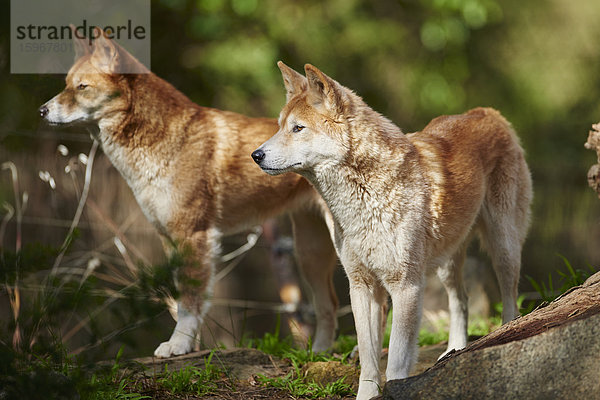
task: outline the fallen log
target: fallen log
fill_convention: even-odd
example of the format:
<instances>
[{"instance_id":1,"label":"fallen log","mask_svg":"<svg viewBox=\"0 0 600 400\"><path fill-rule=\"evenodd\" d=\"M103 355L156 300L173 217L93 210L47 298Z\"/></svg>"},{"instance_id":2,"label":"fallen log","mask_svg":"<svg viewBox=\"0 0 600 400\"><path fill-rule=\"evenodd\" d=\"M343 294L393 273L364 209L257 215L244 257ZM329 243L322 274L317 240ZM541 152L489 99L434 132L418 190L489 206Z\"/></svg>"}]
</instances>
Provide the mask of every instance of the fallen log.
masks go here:
<instances>
[{"instance_id":1,"label":"fallen log","mask_svg":"<svg viewBox=\"0 0 600 400\"><path fill-rule=\"evenodd\" d=\"M600 273L596 273L581 286L571 290L552 302L499 328L490 334L472 343L466 348L448 355L422 374L405 379L387 382L381 399L518 399L600 398Z\"/></svg>"}]
</instances>

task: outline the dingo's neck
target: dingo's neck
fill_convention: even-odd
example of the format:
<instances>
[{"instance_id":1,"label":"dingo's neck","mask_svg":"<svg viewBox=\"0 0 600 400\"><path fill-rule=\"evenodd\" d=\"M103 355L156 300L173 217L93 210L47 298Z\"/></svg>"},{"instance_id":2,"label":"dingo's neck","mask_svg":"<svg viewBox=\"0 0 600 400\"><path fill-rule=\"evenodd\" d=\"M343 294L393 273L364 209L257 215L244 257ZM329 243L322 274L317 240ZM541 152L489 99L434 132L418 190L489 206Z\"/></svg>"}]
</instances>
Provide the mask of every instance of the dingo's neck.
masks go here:
<instances>
[{"instance_id":1,"label":"dingo's neck","mask_svg":"<svg viewBox=\"0 0 600 400\"><path fill-rule=\"evenodd\" d=\"M100 120L95 135L102 145L103 150L112 163L128 183L142 209L150 221L161 230L164 230L169 218L168 212L171 195L170 190L175 168L176 158L187 141L190 126L204 110L166 82L152 74L144 74L128 77L128 92L121 94L127 98L127 108L113 111Z\"/></svg>"},{"instance_id":2,"label":"dingo's neck","mask_svg":"<svg viewBox=\"0 0 600 400\"><path fill-rule=\"evenodd\" d=\"M357 226L356 221L385 223L402 216L412 207L422 207L426 202L427 185L424 180L419 164L417 152L408 139L402 138L402 145L389 154L382 154L383 149L368 156L359 156L364 149L357 149L353 157L348 157L342 162L318 167L306 176L319 192L326 202L339 225L346 231Z\"/></svg>"},{"instance_id":3,"label":"dingo's neck","mask_svg":"<svg viewBox=\"0 0 600 400\"><path fill-rule=\"evenodd\" d=\"M174 159L186 141L186 126L202 109L169 84L153 74L142 74L128 77L126 93L121 94L127 98L127 108L114 110L99 121L97 136L101 143L104 151L116 167L128 181L143 179L149 181L167 172L169 163Z\"/></svg>"}]
</instances>

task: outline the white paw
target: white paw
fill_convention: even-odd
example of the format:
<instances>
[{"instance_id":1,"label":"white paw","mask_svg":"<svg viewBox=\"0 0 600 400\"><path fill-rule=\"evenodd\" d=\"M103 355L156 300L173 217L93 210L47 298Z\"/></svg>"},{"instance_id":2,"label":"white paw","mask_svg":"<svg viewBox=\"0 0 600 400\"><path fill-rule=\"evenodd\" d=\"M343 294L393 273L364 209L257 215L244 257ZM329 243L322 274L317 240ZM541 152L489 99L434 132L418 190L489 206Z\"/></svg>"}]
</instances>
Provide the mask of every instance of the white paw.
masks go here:
<instances>
[{"instance_id":1,"label":"white paw","mask_svg":"<svg viewBox=\"0 0 600 400\"><path fill-rule=\"evenodd\" d=\"M356 399L359 400L368 400L380 395L380 388L378 384L374 382L370 381L360 381L359 388Z\"/></svg>"},{"instance_id":2,"label":"white paw","mask_svg":"<svg viewBox=\"0 0 600 400\"><path fill-rule=\"evenodd\" d=\"M454 346L451 348L447 348L447 350L438 357L438 361L447 356L457 351L457 350ZM465 347L463 346L458 349Z\"/></svg>"},{"instance_id":3,"label":"white paw","mask_svg":"<svg viewBox=\"0 0 600 400\"><path fill-rule=\"evenodd\" d=\"M174 356L186 354L192 351L193 347L193 340L179 337L180 338L171 338L169 341L161 343L155 351L154 356L161 358L168 358Z\"/></svg>"}]
</instances>

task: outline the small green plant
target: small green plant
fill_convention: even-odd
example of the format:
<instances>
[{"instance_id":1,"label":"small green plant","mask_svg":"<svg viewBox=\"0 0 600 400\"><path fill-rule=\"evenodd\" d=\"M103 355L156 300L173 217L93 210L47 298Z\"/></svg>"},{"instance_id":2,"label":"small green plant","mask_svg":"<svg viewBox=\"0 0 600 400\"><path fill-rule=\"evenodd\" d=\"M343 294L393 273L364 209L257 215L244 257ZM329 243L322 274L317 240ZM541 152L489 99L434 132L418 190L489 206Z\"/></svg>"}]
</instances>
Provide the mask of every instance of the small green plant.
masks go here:
<instances>
[{"instance_id":1,"label":"small green plant","mask_svg":"<svg viewBox=\"0 0 600 400\"><path fill-rule=\"evenodd\" d=\"M443 330L431 331L427 329L423 328L419 330L419 337L418 342L419 346L434 345L448 340L448 330Z\"/></svg>"},{"instance_id":2,"label":"small green plant","mask_svg":"<svg viewBox=\"0 0 600 400\"><path fill-rule=\"evenodd\" d=\"M120 363L123 352L123 347L121 347L116 356L113 364L108 371L93 374L88 382L82 380L80 391L84 394L81 398L92 400L107 400L111 399L122 400L135 400L148 399L152 398L136 392L134 379L130 376L127 376Z\"/></svg>"},{"instance_id":3,"label":"small green plant","mask_svg":"<svg viewBox=\"0 0 600 400\"><path fill-rule=\"evenodd\" d=\"M92 378L90 385L96 390L88 397L82 397L91 400L132 400L151 399L151 396L146 396L136 392L131 392L133 384L126 379L122 379L116 383L109 381L99 380Z\"/></svg>"},{"instance_id":4,"label":"small green plant","mask_svg":"<svg viewBox=\"0 0 600 400\"><path fill-rule=\"evenodd\" d=\"M225 374L224 370L212 364L212 360L215 353L213 350L204 362L204 368L199 368L191 365L177 371L169 372L167 364L162 378L158 378L158 383L174 394L185 394L187 393L202 396L215 393L219 388L218 384L222 379Z\"/></svg>"},{"instance_id":5,"label":"small green plant","mask_svg":"<svg viewBox=\"0 0 600 400\"><path fill-rule=\"evenodd\" d=\"M306 349L299 349L294 347L292 336L281 337L280 330L280 319L278 317L274 333L265 333L262 338L252 339L245 339L246 347L252 347L280 358L289 360L293 366L292 370L286 376L270 378L260 375L256 380L264 386L287 391L291 397L296 398L300 397L309 399L324 398L329 398L333 396L339 396L354 395L351 386L345 382L346 376L325 385L312 382L307 382L301 372L302 366L309 362L326 361L347 362L356 342L356 338L349 336L340 336L334 345L334 354L312 352L310 340Z\"/></svg>"},{"instance_id":6,"label":"small green plant","mask_svg":"<svg viewBox=\"0 0 600 400\"><path fill-rule=\"evenodd\" d=\"M281 337L280 330L280 317L278 316L275 328L274 333L266 332L262 338L252 339L246 339L245 342L246 347L255 348L265 353L284 359L288 359L301 365L308 362L325 361L340 361L345 362L353 349L346 345L343 350L336 355L325 352L319 353L312 352L310 339L306 349L300 349L295 347L291 336Z\"/></svg>"},{"instance_id":7,"label":"small green plant","mask_svg":"<svg viewBox=\"0 0 600 400\"><path fill-rule=\"evenodd\" d=\"M250 339L246 339L246 347L255 348L265 353L284 358L285 354L289 353L292 348L293 350L293 341L291 336L283 338L280 335L281 318L278 314L274 333L266 332L262 338Z\"/></svg>"},{"instance_id":8,"label":"small green plant","mask_svg":"<svg viewBox=\"0 0 600 400\"><path fill-rule=\"evenodd\" d=\"M539 294L543 302L551 302L564 293L573 287L581 285L592 275L598 271L589 264L586 269L575 269L571 264L567 258L560 254L558 255L562 260L567 270L566 272L557 269L556 272L560 277L560 285L557 287L552 277L552 273L548 273L548 283L542 282L538 282L529 276L526 276L532 286Z\"/></svg>"},{"instance_id":9,"label":"small green plant","mask_svg":"<svg viewBox=\"0 0 600 400\"><path fill-rule=\"evenodd\" d=\"M355 394L350 385L345 382L346 377L342 377L335 381L324 385L313 382L306 382L302 376L299 364L293 361L293 369L285 377L268 378L262 375L258 376L258 382L266 386L287 391L294 398L302 397L308 399L329 398L333 396L346 396Z\"/></svg>"},{"instance_id":10,"label":"small green plant","mask_svg":"<svg viewBox=\"0 0 600 400\"><path fill-rule=\"evenodd\" d=\"M356 336L352 335L339 335L333 346L334 352L341 355L342 359L346 359L352 352L357 344L357 340Z\"/></svg>"}]
</instances>

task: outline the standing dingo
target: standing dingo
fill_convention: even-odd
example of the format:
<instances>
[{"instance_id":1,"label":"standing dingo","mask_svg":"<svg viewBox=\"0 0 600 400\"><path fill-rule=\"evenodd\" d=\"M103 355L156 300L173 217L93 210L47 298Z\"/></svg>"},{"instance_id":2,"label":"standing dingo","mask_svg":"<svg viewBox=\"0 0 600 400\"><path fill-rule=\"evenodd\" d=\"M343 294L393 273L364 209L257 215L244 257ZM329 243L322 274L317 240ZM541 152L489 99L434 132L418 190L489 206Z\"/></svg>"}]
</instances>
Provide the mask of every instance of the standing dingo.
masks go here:
<instances>
[{"instance_id":1,"label":"standing dingo","mask_svg":"<svg viewBox=\"0 0 600 400\"><path fill-rule=\"evenodd\" d=\"M435 267L448 293L451 314L448 350L465 347L467 340L467 299L462 278L462 268L467 245L476 233L490 255L500 286L503 304L503 323L519 315L516 303L522 245L527 232L532 195L530 174L518 139L507 121L494 109L477 108L461 115L439 117L430 122L422 132L406 135L390 121L367 106L361 98L311 65L305 65L306 78L279 62L288 96L287 103L280 114L279 131L252 154L253 159L268 174L277 175L290 171L296 172L309 180L325 200L333 216L334 243L349 280L351 303L355 321L361 365L358 400L367 399L377 395L380 382L379 362L382 339L382 309L389 292L393 307L392 328L386 377L389 381L407 377L416 359L426 268Z\"/></svg>"},{"instance_id":2,"label":"standing dingo","mask_svg":"<svg viewBox=\"0 0 600 400\"><path fill-rule=\"evenodd\" d=\"M169 252L175 243L180 249L188 249L185 265L178 271L179 293L176 326L170 340L159 345L154 354L159 357L168 357L192 351L196 335L210 303L215 264L219 254L220 239L224 236L245 230L283 212L291 211L299 266L312 289L317 321L313 345L314 351L323 351L332 345L335 333L337 300L332 283L336 259L329 232L322 218L329 213L317 193L305 179L291 174L275 180L261 173L246 155L274 133L278 127L275 119L251 118L234 113L198 106L168 83L149 71L125 50L99 33L91 49L85 39L75 39L76 59L66 78L66 89L39 108L41 117L51 125L79 125L90 131L112 163L126 180L145 215L158 231ZM123 65L140 73L122 75Z\"/></svg>"}]
</instances>

